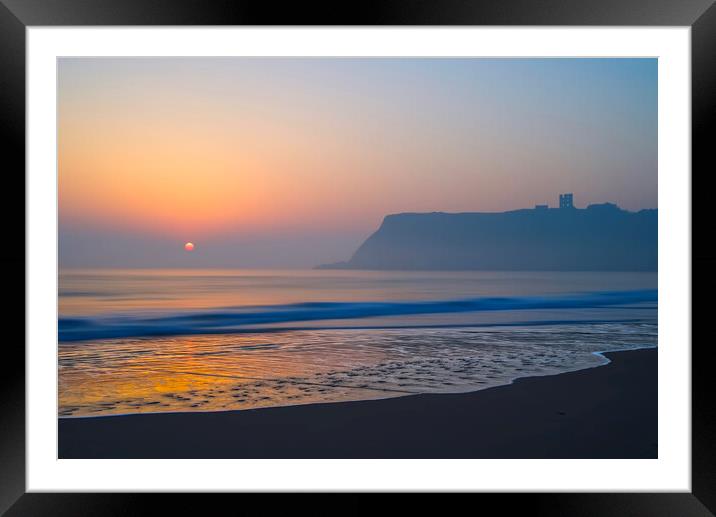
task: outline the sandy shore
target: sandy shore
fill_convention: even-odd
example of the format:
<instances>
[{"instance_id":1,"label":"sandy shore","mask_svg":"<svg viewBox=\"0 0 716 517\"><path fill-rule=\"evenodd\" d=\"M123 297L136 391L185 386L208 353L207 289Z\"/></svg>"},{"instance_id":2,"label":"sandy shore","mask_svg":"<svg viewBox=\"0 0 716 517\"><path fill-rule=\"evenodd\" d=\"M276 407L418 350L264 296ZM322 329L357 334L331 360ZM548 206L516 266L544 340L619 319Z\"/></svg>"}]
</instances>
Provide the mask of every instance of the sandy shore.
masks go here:
<instances>
[{"instance_id":1,"label":"sandy shore","mask_svg":"<svg viewBox=\"0 0 716 517\"><path fill-rule=\"evenodd\" d=\"M310 405L228 412L151 414L88 418L59 419L59 458L653 458L657 457L657 349L648 349L604 354L613 361L605 366L552 376L519 379L514 384L465 394L410 396L383 400Z\"/></svg>"}]
</instances>

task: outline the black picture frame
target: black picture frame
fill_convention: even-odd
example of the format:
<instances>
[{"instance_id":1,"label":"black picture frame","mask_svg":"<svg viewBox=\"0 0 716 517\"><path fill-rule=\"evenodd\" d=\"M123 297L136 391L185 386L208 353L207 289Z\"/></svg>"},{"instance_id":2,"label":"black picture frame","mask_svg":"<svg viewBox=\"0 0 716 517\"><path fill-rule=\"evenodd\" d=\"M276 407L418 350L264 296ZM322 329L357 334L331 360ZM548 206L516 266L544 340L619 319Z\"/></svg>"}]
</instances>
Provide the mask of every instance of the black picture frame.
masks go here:
<instances>
[{"instance_id":1,"label":"black picture frame","mask_svg":"<svg viewBox=\"0 0 716 517\"><path fill-rule=\"evenodd\" d=\"M433 2L422 0L369 0L361 2L286 2L280 6L266 0L0 0L0 126L2 130L2 183L5 194L4 241L25 242L25 233L16 222L24 211L25 125L25 29L32 26L151 25L575 25L691 26L692 51L692 273L712 271L716 263L716 253L694 239L697 231L708 227L708 190L700 187L708 173L716 169L708 135L715 134L716 94L716 7L711 0L514 0L510 1L444 0ZM478 497L498 501L503 513L516 511L554 515L631 515L670 516L711 515L716 513L716 409L710 398L715 383L707 357L710 342L693 340L692 355L692 489L691 493L589 494L483 494ZM207 497L170 496L163 494L131 494L25 493L25 356L23 331L3 344L4 371L0 378L0 511L12 515L130 515L147 512L149 501L159 501L168 513L170 504L179 505L184 512L208 513ZM0 255L11 289L4 319L8 329L20 326L20 270L25 271L25 248L16 245ZM693 329L697 330L696 317L705 318L708 304L695 302L716 284L713 275L701 275L692 292ZM225 505L227 497L243 497L230 495L219 497Z\"/></svg>"}]
</instances>

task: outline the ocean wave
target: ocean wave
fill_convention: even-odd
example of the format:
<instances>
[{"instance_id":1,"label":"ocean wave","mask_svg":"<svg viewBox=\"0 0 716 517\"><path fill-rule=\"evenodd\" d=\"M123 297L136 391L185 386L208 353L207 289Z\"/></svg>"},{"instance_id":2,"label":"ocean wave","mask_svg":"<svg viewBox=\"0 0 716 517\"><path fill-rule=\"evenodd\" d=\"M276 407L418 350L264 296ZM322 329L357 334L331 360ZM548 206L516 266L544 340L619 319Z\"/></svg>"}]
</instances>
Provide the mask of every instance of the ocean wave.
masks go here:
<instances>
[{"instance_id":1,"label":"ocean wave","mask_svg":"<svg viewBox=\"0 0 716 517\"><path fill-rule=\"evenodd\" d=\"M129 314L106 316L60 318L58 322L58 340L63 342L119 338L228 333L250 326L329 320L351 320L365 318L470 312L545 309L567 309L596 308L657 301L657 289L643 290L598 292L553 296L503 297L487 297L453 300L414 301L344 302L310 302L281 305L225 308L218 310L186 312L148 317L140 314Z\"/></svg>"}]
</instances>

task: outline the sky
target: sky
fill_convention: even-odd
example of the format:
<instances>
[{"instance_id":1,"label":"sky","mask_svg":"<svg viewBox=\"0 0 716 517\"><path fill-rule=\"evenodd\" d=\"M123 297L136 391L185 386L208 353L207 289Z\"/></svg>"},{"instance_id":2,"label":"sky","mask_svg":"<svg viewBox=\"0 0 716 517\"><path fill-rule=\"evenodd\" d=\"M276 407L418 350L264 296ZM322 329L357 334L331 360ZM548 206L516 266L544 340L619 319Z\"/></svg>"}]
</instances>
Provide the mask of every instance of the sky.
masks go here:
<instances>
[{"instance_id":1,"label":"sky","mask_svg":"<svg viewBox=\"0 0 716 517\"><path fill-rule=\"evenodd\" d=\"M364 239L377 229L386 214L405 212L494 212L556 203L560 192L574 192L576 207L608 201L630 210L657 207L657 59L327 58L198 58L62 58L58 60L58 139L59 259L61 267L306 267L348 259ZM194 241L196 249L187 253L182 246Z\"/></svg>"}]
</instances>

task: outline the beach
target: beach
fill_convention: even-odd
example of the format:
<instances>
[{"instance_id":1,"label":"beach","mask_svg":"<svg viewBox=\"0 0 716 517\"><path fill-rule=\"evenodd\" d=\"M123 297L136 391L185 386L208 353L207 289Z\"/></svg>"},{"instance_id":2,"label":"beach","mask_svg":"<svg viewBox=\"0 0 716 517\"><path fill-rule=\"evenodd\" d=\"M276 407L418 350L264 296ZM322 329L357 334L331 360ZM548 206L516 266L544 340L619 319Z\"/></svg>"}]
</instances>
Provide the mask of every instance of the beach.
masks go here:
<instances>
[{"instance_id":1,"label":"beach","mask_svg":"<svg viewBox=\"0 0 716 517\"><path fill-rule=\"evenodd\" d=\"M652 273L560 272L394 272L271 270L68 270L61 274L58 362L58 417L90 417L153 413L197 413L382 399L407 395L467 393L507 384L515 379L580 370L608 362L596 353L657 346L656 275Z\"/></svg>"},{"instance_id":2,"label":"beach","mask_svg":"<svg viewBox=\"0 0 716 517\"><path fill-rule=\"evenodd\" d=\"M60 418L58 425L58 457L63 458L654 458L658 457L657 384L657 348L604 353L611 362L605 365L561 374L519 378L511 384L467 393L413 395L377 400L312 404L233 411L156 413L111 416Z\"/></svg>"}]
</instances>

